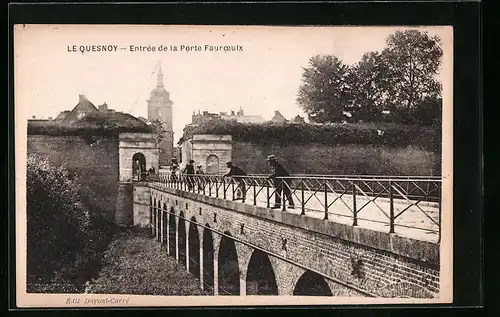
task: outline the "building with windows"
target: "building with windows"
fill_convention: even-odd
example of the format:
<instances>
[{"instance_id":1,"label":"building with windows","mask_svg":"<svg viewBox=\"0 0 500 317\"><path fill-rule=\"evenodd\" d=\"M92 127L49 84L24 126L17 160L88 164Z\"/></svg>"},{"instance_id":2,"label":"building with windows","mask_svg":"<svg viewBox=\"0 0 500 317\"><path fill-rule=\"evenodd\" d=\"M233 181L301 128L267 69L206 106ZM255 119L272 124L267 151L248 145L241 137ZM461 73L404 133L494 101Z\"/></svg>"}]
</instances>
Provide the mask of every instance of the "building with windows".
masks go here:
<instances>
[{"instance_id":1,"label":"building with windows","mask_svg":"<svg viewBox=\"0 0 500 317\"><path fill-rule=\"evenodd\" d=\"M241 107L237 112L233 111L228 112L211 113L207 111L202 112L198 111L198 113L193 112L192 116L192 120L191 125L200 125L212 120L220 120L233 121L241 123L256 123L254 124L264 123L266 120L262 116L256 115L246 115Z\"/></svg>"}]
</instances>

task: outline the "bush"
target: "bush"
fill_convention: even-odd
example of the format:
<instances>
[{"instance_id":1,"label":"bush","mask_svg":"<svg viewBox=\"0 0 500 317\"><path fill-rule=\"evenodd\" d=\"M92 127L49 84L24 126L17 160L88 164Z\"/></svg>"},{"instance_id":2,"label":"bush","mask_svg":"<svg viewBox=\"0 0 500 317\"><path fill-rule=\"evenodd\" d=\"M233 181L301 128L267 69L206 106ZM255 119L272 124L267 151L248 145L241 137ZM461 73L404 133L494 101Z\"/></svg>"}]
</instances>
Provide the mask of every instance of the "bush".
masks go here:
<instances>
[{"instance_id":1,"label":"bush","mask_svg":"<svg viewBox=\"0 0 500 317\"><path fill-rule=\"evenodd\" d=\"M313 124L303 123L297 124L293 123L279 124L268 123L258 124L239 123L234 121L212 120L201 125L193 126L187 126L184 130L184 134L179 143L195 134L224 134L231 135L234 141L258 143L291 144L300 144L317 143L331 145L346 145L350 144L369 145L382 145L392 147L399 147L416 146L436 152L440 152L441 140L440 124L427 127L417 125L406 125L390 123L351 123Z\"/></svg>"},{"instance_id":2,"label":"bush","mask_svg":"<svg viewBox=\"0 0 500 317\"><path fill-rule=\"evenodd\" d=\"M40 159L37 155L29 155L27 163L27 263L28 283L54 283L62 285L69 283L82 284L93 274L99 265L100 252L105 248L110 238L110 233L113 233L112 224L100 218L97 213L91 214L87 208L82 204L79 194L79 179L75 176L70 176L65 168L51 166L47 160Z\"/></svg>"},{"instance_id":3,"label":"bush","mask_svg":"<svg viewBox=\"0 0 500 317\"><path fill-rule=\"evenodd\" d=\"M133 133L153 133L152 128L138 119L128 114L118 112L108 113L94 112L75 122L71 123L66 123L55 121L42 122L32 121L28 121L28 135L66 135L111 136L116 136L120 133L130 132Z\"/></svg>"}]
</instances>

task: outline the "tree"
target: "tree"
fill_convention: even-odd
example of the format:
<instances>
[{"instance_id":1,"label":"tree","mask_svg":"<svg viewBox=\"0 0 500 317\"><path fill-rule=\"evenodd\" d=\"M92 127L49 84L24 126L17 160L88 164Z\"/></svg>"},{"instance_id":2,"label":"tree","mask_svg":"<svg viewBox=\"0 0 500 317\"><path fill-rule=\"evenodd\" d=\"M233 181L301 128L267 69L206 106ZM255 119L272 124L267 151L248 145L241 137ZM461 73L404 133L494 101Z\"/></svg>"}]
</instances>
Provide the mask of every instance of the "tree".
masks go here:
<instances>
[{"instance_id":1,"label":"tree","mask_svg":"<svg viewBox=\"0 0 500 317\"><path fill-rule=\"evenodd\" d=\"M303 69L302 79L303 83L299 89L297 100L298 104L303 108L308 115L311 121L322 123L340 121L344 119L343 112L347 107L349 103L349 86L347 80L348 66L344 65L342 61L336 57L328 55L324 56L316 55L309 60L309 67Z\"/></svg>"},{"instance_id":2,"label":"tree","mask_svg":"<svg viewBox=\"0 0 500 317\"><path fill-rule=\"evenodd\" d=\"M381 118L383 109L385 109L387 100L388 76L388 68L379 52L370 52L364 54L361 60L351 68L348 77L348 81L351 88L349 113L350 112L354 120L373 121L377 121Z\"/></svg>"},{"instance_id":3,"label":"tree","mask_svg":"<svg viewBox=\"0 0 500 317\"><path fill-rule=\"evenodd\" d=\"M90 220L90 214L80 202L78 191L77 178L70 176L67 170L60 166L56 167L49 164L48 160L43 160L36 156L29 155L27 162L27 269L30 280L37 279L43 281L52 280L55 272L72 265L76 259L79 252L84 249L89 240Z\"/></svg>"},{"instance_id":4,"label":"tree","mask_svg":"<svg viewBox=\"0 0 500 317\"><path fill-rule=\"evenodd\" d=\"M150 125L154 134L156 135L157 139L157 143L158 145L161 144L161 143L165 137L167 131L165 128L165 124L158 118L156 118L151 120L151 125Z\"/></svg>"},{"instance_id":5,"label":"tree","mask_svg":"<svg viewBox=\"0 0 500 317\"><path fill-rule=\"evenodd\" d=\"M401 116L411 116L415 109L424 103L431 104L440 98L441 94L441 85L436 78L440 66L443 53L438 36L429 36L427 32L421 32L417 30L408 30L406 31L398 31L388 37L386 47L381 54L382 59L387 68L387 76L388 84L386 88L387 90L388 101L391 106L390 110Z\"/></svg>"}]
</instances>

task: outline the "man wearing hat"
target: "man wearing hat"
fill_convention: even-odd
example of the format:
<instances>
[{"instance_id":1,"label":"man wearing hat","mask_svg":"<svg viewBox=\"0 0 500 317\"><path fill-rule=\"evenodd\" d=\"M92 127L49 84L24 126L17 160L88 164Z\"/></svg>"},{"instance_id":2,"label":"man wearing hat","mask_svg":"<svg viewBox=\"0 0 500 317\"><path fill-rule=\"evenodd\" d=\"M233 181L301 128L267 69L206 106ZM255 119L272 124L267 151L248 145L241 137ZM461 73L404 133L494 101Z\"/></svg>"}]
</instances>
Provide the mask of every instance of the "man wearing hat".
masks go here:
<instances>
[{"instance_id":1,"label":"man wearing hat","mask_svg":"<svg viewBox=\"0 0 500 317\"><path fill-rule=\"evenodd\" d=\"M277 161L275 155L269 155L267 159L273 170L273 173L269 177L269 179L273 180L273 184L275 188L275 205L271 208L274 209L281 208L281 197L283 194L288 202L288 209L294 209L294 202L291 194L290 187L290 179L286 179L280 178L290 176L289 172L285 169L283 165Z\"/></svg>"},{"instance_id":2,"label":"man wearing hat","mask_svg":"<svg viewBox=\"0 0 500 317\"><path fill-rule=\"evenodd\" d=\"M197 167L195 174L197 175L198 188L200 191L203 190L204 186L204 181L203 177L204 173L202 168L202 164L198 164Z\"/></svg>"},{"instance_id":3,"label":"man wearing hat","mask_svg":"<svg viewBox=\"0 0 500 317\"><path fill-rule=\"evenodd\" d=\"M228 173L223 176L226 177L233 177L238 184L237 191L236 190L237 196L237 198L232 200L242 199L242 202L245 202L246 194L246 188L245 184L244 179L243 177L247 175L241 168L232 164L232 162L227 162L226 164L229 169L230 169Z\"/></svg>"},{"instance_id":4,"label":"man wearing hat","mask_svg":"<svg viewBox=\"0 0 500 317\"><path fill-rule=\"evenodd\" d=\"M183 171L187 176L187 181L188 189L190 192L193 188L194 181L193 178L194 173L195 175L194 164L193 166L194 160L190 160L188 164L185 167Z\"/></svg>"}]
</instances>

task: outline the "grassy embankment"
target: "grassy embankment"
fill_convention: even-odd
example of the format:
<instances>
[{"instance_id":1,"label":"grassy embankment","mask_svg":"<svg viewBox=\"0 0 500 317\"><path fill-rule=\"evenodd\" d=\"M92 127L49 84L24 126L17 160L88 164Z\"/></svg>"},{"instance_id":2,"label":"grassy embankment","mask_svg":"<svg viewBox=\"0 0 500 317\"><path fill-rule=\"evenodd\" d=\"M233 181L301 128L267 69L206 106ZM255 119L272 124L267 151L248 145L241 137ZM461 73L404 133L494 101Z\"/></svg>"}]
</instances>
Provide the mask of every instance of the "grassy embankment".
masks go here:
<instances>
[{"instance_id":1,"label":"grassy embankment","mask_svg":"<svg viewBox=\"0 0 500 317\"><path fill-rule=\"evenodd\" d=\"M87 293L102 294L128 294L151 295L209 295L199 288L199 281L172 257L167 256L165 249L155 240L142 231L130 230L118 234L105 253L101 270L97 278L90 282L87 288Z\"/></svg>"}]
</instances>

